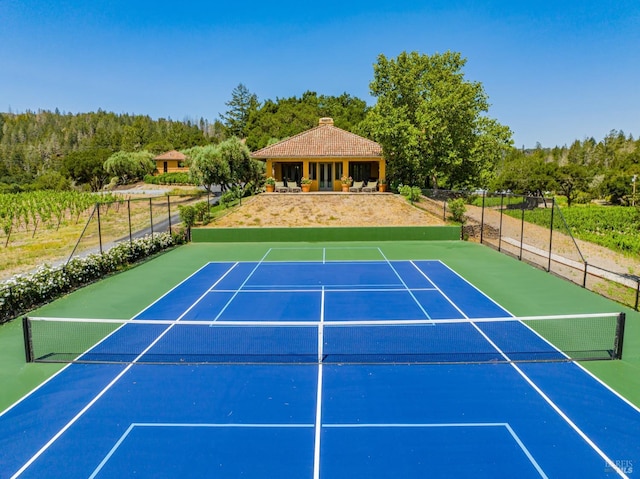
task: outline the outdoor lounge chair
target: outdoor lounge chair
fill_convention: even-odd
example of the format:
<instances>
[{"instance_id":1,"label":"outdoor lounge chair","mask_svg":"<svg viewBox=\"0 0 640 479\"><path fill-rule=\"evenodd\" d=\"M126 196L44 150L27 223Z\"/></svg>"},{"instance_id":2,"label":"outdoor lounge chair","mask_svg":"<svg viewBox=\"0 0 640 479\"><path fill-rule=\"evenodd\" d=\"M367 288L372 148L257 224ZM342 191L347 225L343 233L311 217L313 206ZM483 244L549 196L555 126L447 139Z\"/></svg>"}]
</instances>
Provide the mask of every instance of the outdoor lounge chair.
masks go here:
<instances>
[{"instance_id":1,"label":"outdoor lounge chair","mask_svg":"<svg viewBox=\"0 0 640 479\"><path fill-rule=\"evenodd\" d=\"M363 192L373 192L377 191L377 181L368 181L366 187L365 185L362 189Z\"/></svg>"},{"instance_id":2,"label":"outdoor lounge chair","mask_svg":"<svg viewBox=\"0 0 640 479\"><path fill-rule=\"evenodd\" d=\"M289 188L285 185L284 181L276 181L274 191L280 193L285 193L289 191Z\"/></svg>"},{"instance_id":3,"label":"outdoor lounge chair","mask_svg":"<svg viewBox=\"0 0 640 479\"><path fill-rule=\"evenodd\" d=\"M287 183L288 191L294 193L299 193L301 192L301 188L298 186L296 182L291 180L292 181L287 181Z\"/></svg>"},{"instance_id":4,"label":"outdoor lounge chair","mask_svg":"<svg viewBox=\"0 0 640 479\"><path fill-rule=\"evenodd\" d=\"M363 188L364 182L365 181L357 181L353 183L353 185L349 188L349 192L361 192Z\"/></svg>"}]
</instances>

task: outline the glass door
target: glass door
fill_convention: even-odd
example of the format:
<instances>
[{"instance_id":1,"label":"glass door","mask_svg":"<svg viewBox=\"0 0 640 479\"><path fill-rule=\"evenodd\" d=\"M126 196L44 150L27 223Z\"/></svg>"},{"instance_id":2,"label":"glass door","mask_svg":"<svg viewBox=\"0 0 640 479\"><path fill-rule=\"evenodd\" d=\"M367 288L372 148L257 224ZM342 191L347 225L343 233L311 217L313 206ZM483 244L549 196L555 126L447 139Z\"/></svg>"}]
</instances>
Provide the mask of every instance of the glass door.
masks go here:
<instances>
[{"instance_id":1,"label":"glass door","mask_svg":"<svg viewBox=\"0 0 640 479\"><path fill-rule=\"evenodd\" d=\"M319 163L319 191L333 191L333 182L332 171L333 163Z\"/></svg>"}]
</instances>

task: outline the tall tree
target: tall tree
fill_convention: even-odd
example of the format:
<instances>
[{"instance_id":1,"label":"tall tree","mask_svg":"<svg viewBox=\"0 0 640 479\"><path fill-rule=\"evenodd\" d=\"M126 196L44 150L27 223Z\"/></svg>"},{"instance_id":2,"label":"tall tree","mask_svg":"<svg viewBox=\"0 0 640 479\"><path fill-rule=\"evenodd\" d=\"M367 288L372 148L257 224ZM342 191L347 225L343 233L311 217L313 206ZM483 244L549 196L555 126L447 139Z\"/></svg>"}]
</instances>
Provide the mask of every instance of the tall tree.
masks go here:
<instances>
[{"instance_id":1,"label":"tall tree","mask_svg":"<svg viewBox=\"0 0 640 479\"><path fill-rule=\"evenodd\" d=\"M250 152L244 143L234 137L216 145L209 145L202 147L195 147L185 151L190 161L190 174L194 183L202 185L207 191L212 191L213 185L220 185L223 190L230 188L251 188L256 189L264 174L264 163L251 159Z\"/></svg>"},{"instance_id":2,"label":"tall tree","mask_svg":"<svg viewBox=\"0 0 640 479\"><path fill-rule=\"evenodd\" d=\"M489 106L487 96L481 83L466 80L462 70L467 61L457 52L429 55L402 52L395 60L380 55L374 67L374 78L370 85L371 93L378 101L369 113L362 129L381 144L389 166L389 176L397 182L424 186L457 188L483 181L484 172L492 169L497 158L502 156L511 143L511 133L508 128L484 116Z\"/></svg>"},{"instance_id":3,"label":"tall tree","mask_svg":"<svg viewBox=\"0 0 640 479\"><path fill-rule=\"evenodd\" d=\"M83 184L88 184L92 191L99 191L105 185L108 180L108 174L104 167L105 161L111 156L113 152L105 148L100 149L82 150L71 152L63 158L63 172L77 182Z\"/></svg>"},{"instance_id":4,"label":"tall tree","mask_svg":"<svg viewBox=\"0 0 640 479\"><path fill-rule=\"evenodd\" d=\"M241 83L232 91L232 99L224 104L230 108L225 114L220 116L227 130L229 136L235 136L239 138L246 138L246 128L250 114L259 108L259 103L257 95L251 93L245 85Z\"/></svg>"},{"instance_id":5,"label":"tall tree","mask_svg":"<svg viewBox=\"0 0 640 479\"><path fill-rule=\"evenodd\" d=\"M153 160L153 155L147 151L133 152L128 152L120 151L110 156L104 163L104 168L106 172L113 176L118 178L118 184L127 184L133 181L142 179L145 175L150 174L157 168Z\"/></svg>"}]
</instances>

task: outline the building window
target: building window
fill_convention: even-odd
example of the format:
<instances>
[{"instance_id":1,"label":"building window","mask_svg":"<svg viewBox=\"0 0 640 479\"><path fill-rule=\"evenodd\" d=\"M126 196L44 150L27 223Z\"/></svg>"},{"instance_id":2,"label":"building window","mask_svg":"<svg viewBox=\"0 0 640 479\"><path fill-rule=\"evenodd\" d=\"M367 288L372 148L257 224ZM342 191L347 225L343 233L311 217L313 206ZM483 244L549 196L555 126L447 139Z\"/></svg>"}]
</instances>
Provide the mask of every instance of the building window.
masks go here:
<instances>
[{"instance_id":1,"label":"building window","mask_svg":"<svg viewBox=\"0 0 640 479\"><path fill-rule=\"evenodd\" d=\"M343 175L343 163L341 162L336 162L335 165L335 180L340 180Z\"/></svg>"},{"instance_id":2,"label":"building window","mask_svg":"<svg viewBox=\"0 0 640 479\"><path fill-rule=\"evenodd\" d=\"M309 179L314 180L318 179L317 178L317 163L313 162L310 162L309 165Z\"/></svg>"}]
</instances>

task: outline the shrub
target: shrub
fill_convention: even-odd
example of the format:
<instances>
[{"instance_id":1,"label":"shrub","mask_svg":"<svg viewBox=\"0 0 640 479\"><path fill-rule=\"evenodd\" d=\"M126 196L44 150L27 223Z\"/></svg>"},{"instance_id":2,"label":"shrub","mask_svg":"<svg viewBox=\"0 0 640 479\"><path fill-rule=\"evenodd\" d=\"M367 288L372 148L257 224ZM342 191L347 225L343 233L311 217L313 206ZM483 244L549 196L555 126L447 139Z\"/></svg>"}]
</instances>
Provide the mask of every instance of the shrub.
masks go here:
<instances>
[{"instance_id":1,"label":"shrub","mask_svg":"<svg viewBox=\"0 0 640 479\"><path fill-rule=\"evenodd\" d=\"M240 195L238 191L234 189L230 190L229 190L221 195L219 202L224 208L229 207L232 203L240 198Z\"/></svg>"},{"instance_id":2,"label":"shrub","mask_svg":"<svg viewBox=\"0 0 640 479\"><path fill-rule=\"evenodd\" d=\"M465 221L464 214L466 210L465 202L463 198L458 198L448 202L450 215L451 219L456 222L464 224Z\"/></svg>"},{"instance_id":3,"label":"shrub","mask_svg":"<svg viewBox=\"0 0 640 479\"><path fill-rule=\"evenodd\" d=\"M185 237L183 233L172 235L168 233L158 233L134 240L130 242L126 241L118 244L102 254L92 254L84 258L77 258L73 259L63 266L55 267L44 265L35 272L28 275L18 275L5 282L0 290L0 322L7 321L36 307L49 302L79 287L83 286L99 279L105 275L118 271L142 259L185 241Z\"/></svg>"},{"instance_id":4,"label":"shrub","mask_svg":"<svg viewBox=\"0 0 640 479\"><path fill-rule=\"evenodd\" d=\"M180 185L193 184L188 173L173 172L175 173L164 173L156 175L145 175L144 182L149 184L166 185L174 185L178 184Z\"/></svg>"},{"instance_id":5,"label":"shrub","mask_svg":"<svg viewBox=\"0 0 640 479\"><path fill-rule=\"evenodd\" d=\"M420 188L416 186L399 185L399 193L412 203L419 201L422 194L422 192Z\"/></svg>"}]
</instances>

